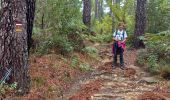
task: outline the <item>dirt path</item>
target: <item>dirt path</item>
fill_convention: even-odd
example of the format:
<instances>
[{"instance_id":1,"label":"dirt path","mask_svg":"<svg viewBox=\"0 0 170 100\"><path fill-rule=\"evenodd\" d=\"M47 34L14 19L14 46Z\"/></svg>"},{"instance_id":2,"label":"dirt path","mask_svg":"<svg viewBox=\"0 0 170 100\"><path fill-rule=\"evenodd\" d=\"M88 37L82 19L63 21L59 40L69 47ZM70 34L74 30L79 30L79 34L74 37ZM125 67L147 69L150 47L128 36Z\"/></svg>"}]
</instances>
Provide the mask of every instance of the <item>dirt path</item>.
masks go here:
<instances>
[{"instance_id":1,"label":"dirt path","mask_svg":"<svg viewBox=\"0 0 170 100\"><path fill-rule=\"evenodd\" d=\"M125 64L127 68L126 70L121 70L119 67L113 70L111 66L112 62L112 56L110 47L109 43L104 45L94 45L100 50L99 55L101 59L101 64L99 64L97 68L90 74L76 82L75 83L66 95L62 96L64 100L170 100L170 98L168 98L168 96L170 92L168 88L163 88L164 84L164 83L168 84L168 82L160 81L154 77L153 77L143 70L133 64L136 58L136 51L134 50L126 50L125 55Z\"/></svg>"}]
</instances>

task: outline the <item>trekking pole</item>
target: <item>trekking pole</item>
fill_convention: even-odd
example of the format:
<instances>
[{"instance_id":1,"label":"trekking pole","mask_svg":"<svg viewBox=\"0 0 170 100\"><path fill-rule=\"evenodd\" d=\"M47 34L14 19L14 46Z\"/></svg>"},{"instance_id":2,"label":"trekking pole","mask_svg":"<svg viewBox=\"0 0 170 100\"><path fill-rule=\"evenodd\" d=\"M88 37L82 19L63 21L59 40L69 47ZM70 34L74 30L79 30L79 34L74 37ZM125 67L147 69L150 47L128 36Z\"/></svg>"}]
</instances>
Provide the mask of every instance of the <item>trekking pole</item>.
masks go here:
<instances>
[{"instance_id":1,"label":"trekking pole","mask_svg":"<svg viewBox=\"0 0 170 100\"><path fill-rule=\"evenodd\" d=\"M5 68L6 70L5 76L1 79L0 84L1 85L3 85L4 84L6 79L10 76L12 69L12 68L9 69Z\"/></svg>"}]
</instances>

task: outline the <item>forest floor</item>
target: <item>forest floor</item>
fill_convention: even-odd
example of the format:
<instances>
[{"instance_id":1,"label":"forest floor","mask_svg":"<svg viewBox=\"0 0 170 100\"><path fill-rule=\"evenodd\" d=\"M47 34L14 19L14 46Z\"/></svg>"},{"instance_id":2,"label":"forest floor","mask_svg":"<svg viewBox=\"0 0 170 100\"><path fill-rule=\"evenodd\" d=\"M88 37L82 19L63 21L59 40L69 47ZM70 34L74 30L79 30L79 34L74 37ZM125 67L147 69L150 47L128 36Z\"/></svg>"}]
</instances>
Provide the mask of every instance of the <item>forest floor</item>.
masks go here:
<instances>
[{"instance_id":1,"label":"forest floor","mask_svg":"<svg viewBox=\"0 0 170 100\"><path fill-rule=\"evenodd\" d=\"M170 82L166 80L161 79L161 78L150 75L144 68L139 67L135 65L135 62L137 51L133 49L125 50L124 56L125 62L126 70L121 70L118 65L116 69L112 69L111 64L112 66L112 61L111 44L98 44L100 43L92 44L91 45L99 50L98 55L99 60L94 59L86 55L82 54L74 53L79 58L79 62L83 63L88 62L90 66L94 69L90 71L83 71L79 68L71 67L71 60L65 59L65 58L55 54L50 54L42 56L38 56L32 55L30 58L30 65L31 85L31 89L29 93L23 97L15 97L8 98L14 100L170 100Z\"/></svg>"},{"instance_id":2,"label":"forest floor","mask_svg":"<svg viewBox=\"0 0 170 100\"><path fill-rule=\"evenodd\" d=\"M135 62L137 51L135 50L126 50L124 54L125 60L125 64L127 68L126 70L121 70L118 65L116 69L112 69L111 64L112 66L112 61L111 44L99 44L94 46L100 50L99 54L101 62L90 75L85 78L81 80L79 80L73 85L72 86L68 94L64 95L64 100L170 100L170 82L167 81L151 75L146 71L142 68L135 66Z\"/></svg>"}]
</instances>

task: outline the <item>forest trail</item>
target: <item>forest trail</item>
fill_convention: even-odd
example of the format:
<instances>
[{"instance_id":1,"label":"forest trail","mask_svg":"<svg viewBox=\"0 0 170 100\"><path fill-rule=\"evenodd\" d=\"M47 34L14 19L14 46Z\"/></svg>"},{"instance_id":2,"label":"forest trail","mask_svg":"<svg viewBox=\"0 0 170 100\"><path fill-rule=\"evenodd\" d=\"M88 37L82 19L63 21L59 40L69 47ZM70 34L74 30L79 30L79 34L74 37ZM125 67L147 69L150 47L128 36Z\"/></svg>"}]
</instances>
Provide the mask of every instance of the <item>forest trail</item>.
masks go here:
<instances>
[{"instance_id":1,"label":"forest trail","mask_svg":"<svg viewBox=\"0 0 170 100\"><path fill-rule=\"evenodd\" d=\"M135 65L136 54L137 50L126 50L124 54L125 62L125 64L127 68L126 70L121 70L117 65L117 69L112 69L111 64L112 66L112 61L111 44L96 44L94 45L98 50L99 48L99 54L101 62L90 75L88 75L75 83L66 95L63 95L62 99L67 100L141 100L139 99L146 100L170 100L170 92L168 88L165 88L165 84L170 84L166 82L168 81L161 81L158 79L152 76L148 73L139 67Z\"/></svg>"}]
</instances>

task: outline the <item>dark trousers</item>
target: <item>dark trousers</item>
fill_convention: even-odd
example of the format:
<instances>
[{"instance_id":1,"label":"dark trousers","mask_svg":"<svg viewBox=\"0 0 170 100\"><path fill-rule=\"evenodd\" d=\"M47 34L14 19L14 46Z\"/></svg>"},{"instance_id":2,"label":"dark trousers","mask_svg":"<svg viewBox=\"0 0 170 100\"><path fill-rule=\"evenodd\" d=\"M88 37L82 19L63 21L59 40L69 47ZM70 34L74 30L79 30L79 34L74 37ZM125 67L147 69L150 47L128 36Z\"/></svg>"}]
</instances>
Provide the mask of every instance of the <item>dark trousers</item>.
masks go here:
<instances>
[{"instance_id":1,"label":"dark trousers","mask_svg":"<svg viewBox=\"0 0 170 100\"><path fill-rule=\"evenodd\" d=\"M124 65L123 52L125 51L120 47L118 47L118 43L116 42L113 44L114 48L114 59L113 63L116 64L117 62L117 55L120 55L120 65Z\"/></svg>"}]
</instances>

